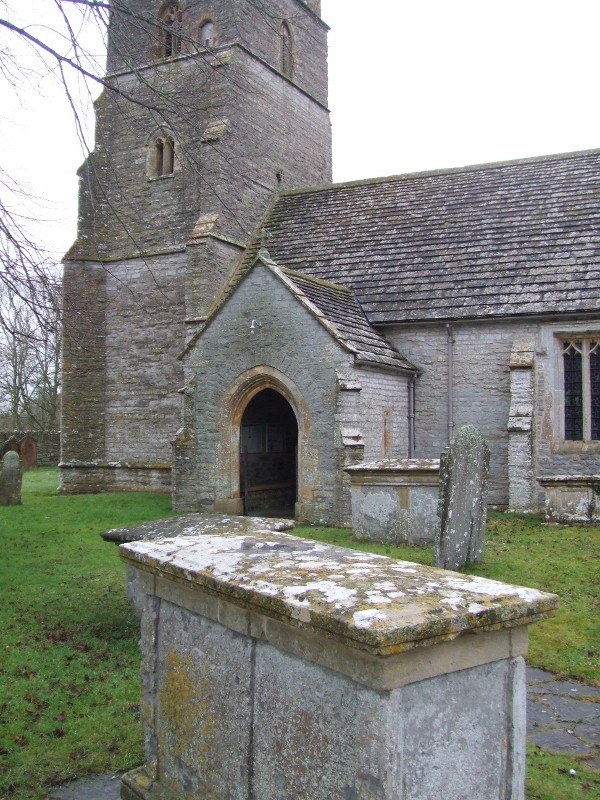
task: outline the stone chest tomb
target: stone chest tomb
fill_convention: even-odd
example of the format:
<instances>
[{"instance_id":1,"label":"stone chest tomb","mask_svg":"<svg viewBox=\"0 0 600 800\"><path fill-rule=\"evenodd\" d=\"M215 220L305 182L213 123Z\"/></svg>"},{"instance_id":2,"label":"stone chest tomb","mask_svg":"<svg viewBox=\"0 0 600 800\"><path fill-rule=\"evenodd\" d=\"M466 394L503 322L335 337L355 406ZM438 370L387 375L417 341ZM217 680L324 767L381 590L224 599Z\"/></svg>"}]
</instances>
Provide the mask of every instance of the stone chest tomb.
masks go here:
<instances>
[{"instance_id":1,"label":"stone chest tomb","mask_svg":"<svg viewBox=\"0 0 600 800\"><path fill-rule=\"evenodd\" d=\"M142 713L147 764L123 777L123 800L202 798L333 800L462 800L523 799L525 747L524 666L528 624L551 614L557 597L529 589L312 542L270 530L220 531L124 544L120 552L145 597L142 621Z\"/></svg>"},{"instance_id":2,"label":"stone chest tomb","mask_svg":"<svg viewBox=\"0 0 600 800\"><path fill-rule=\"evenodd\" d=\"M352 513L352 528L357 538L396 544L428 545L434 541L437 525L438 490L440 463L438 459L399 459L368 463L362 463L345 468L351 479Z\"/></svg>"}]
</instances>

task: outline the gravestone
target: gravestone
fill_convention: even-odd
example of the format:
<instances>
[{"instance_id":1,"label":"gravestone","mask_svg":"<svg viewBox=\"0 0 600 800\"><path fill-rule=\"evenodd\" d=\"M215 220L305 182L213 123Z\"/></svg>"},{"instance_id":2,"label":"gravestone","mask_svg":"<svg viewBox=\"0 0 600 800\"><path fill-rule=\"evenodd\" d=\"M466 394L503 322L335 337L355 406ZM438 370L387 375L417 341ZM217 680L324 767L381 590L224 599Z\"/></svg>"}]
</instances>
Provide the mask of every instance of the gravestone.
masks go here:
<instances>
[{"instance_id":1,"label":"gravestone","mask_svg":"<svg viewBox=\"0 0 600 800\"><path fill-rule=\"evenodd\" d=\"M476 427L469 425L458 429L448 447L442 452L440 462L440 491L438 505L438 529L434 546L434 566L452 570L461 569L467 562L481 563L483 557L487 510L487 485L489 466L489 448L481 433Z\"/></svg>"},{"instance_id":2,"label":"gravestone","mask_svg":"<svg viewBox=\"0 0 600 800\"><path fill-rule=\"evenodd\" d=\"M9 450L4 456L2 460L2 470L0 473L0 505L4 506L21 504L22 469L18 453Z\"/></svg>"},{"instance_id":3,"label":"gravestone","mask_svg":"<svg viewBox=\"0 0 600 800\"><path fill-rule=\"evenodd\" d=\"M20 440L19 450L23 467L32 468L37 467L37 441L30 435L26 435Z\"/></svg>"}]
</instances>

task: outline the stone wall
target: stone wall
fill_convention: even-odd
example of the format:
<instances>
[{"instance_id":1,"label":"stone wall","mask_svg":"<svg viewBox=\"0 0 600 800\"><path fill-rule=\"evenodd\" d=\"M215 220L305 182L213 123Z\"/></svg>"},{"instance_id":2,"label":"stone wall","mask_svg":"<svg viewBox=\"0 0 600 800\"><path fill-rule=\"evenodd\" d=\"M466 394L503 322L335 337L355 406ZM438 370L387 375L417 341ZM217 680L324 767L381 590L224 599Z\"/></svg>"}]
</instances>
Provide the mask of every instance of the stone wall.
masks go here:
<instances>
[{"instance_id":1,"label":"stone wall","mask_svg":"<svg viewBox=\"0 0 600 800\"><path fill-rule=\"evenodd\" d=\"M65 466L61 478L63 491L93 491L149 488L170 491L171 441L176 432L180 417L180 398L177 392L183 382L183 369L177 358L184 345L184 314L183 275L185 268L185 253L178 253L105 265L69 264L65 282L66 292L70 298L79 286L90 291L90 270L95 270L102 287L101 303L97 302L91 313L79 316L69 315L65 322L65 386L63 396L63 415L65 430L62 459ZM138 472L129 477L117 473L119 468L127 473L133 461Z\"/></svg>"},{"instance_id":2,"label":"stone wall","mask_svg":"<svg viewBox=\"0 0 600 800\"><path fill-rule=\"evenodd\" d=\"M364 442L364 459L369 461L387 458L400 458L408 456L408 395L406 378L395 373L364 369L359 372L359 378L362 389L360 398L361 418L361 426Z\"/></svg>"},{"instance_id":3,"label":"stone wall","mask_svg":"<svg viewBox=\"0 0 600 800\"><path fill-rule=\"evenodd\" d=\"M489 504L503 508L509 507L509 466L514 470L512 507L525 508L525 497L530 496L529 509L542 509L544 502L544 492L535 478L541 475L592 475L600 473L600 442L565 442L561 432L564 410L558 334L600 332L600 320L587 319L578 321L556 318L554 322L536 321L502 321L454 323L452 327L453 378L452 383L452 412L454 427L471 423L481 430L490 448ZM448 331L445 323L409 327L387 328L386 332L389 340L423 371L416 384L416 438L415 457L436 458L448 440ZM527 405L531 403L532 431L517 431L515 427L522 427ZM530 349L530 364L520 364L518 354L526 346ZM509 451L509 427L513 441ZM525 462L530 451L531 466Z\"/></svg>"},{"instance_id":4,"label":"stone wall","mask_svg":"<svg viewBox=\"0 0 600 800\"><path fill-rule=\"evenodd\" d=\"M306 92L276 72L238 43L213 54L171 60L148 67L143 78L164 92L177 98L173 108L164 112L159 126L154 113L143 105L128 105L125 114L120 96L103 92L96 105L97 125L97 146L80 173L80 234L72 255L78 257L118 259L140 251L154 251L183 246L191 237L197 218L211 213L219 216L219 233L243 243L266 208L273 192L280 188L279 172L286 189L330 182L331 178L331 134L328 109L315 95L321 93L318 86ZM155 138L166 129L175 139L175 168L172 175L153 176L151 164ZM152 108L157 99L150 88L144 89L136 75L124 74L118 77L119 88ZM310 56L325 80L326 62L311 48Z\"/></svg>"},{"instance_id":5,"label":"stone wall","mask_svg":"<svg viewBox=\"0 0 600 800\"><path fill-rule=\"evenodd\" d=\"M319 18L320 2L305 4L299 0L269 0L268 11L260 4L227 0L209 0L200 4L188 4L182 20L182 35L181 58L193 56L198 52L199 27L205 19L210 19L214 25L214 44L217 48L237 41L276 71L281 71L281 44L278 22L286 18L291 28L293 40L293 81L311 92L323 105L327 103L327 74L321 69L327 58L327 27ZM129 69L131 63L141 68L161 58L160 32L151 25L144 26L142 20L149 17L148 0L128 0L127 5L135 15L129 20L124 16L113 15L118 24L121 47L109 49L107 67L109 75ZM212 46L203 58L209 59L214 51ZM311 7L317 13L307 13L306 6ZM161 4L156 2L155 9L157 14ZM122 43L127 40L127 47Z\"/></svg>"},{"instance_id":6,"label":"stone wall","mask_svg":"<svg viewBox=\"0 0 600 800\"><path fill-rule=\"evenodd\" d=\"M2 431L0 434L0 455L9 441L14 438L19 443L25 438L31 438L36 442L37 460L36 466L43 467L54 467L58 465L60 460L60 444L61 436L60 431Z\"/></svg>"},{"instance_id":7,"label":"stone wall","mask_svg":"<svg viewBox=\"0 0 600 800\"><path fill-rule=\"evenodd\" d=\"M180 420L180 398L177 392L183 381L183 370L178 358L183 346L183 321L184 313L183 282L184 262L183 253L145 262L141 260L115 264L107 281L106 370L106 415L107 423L105 442L107 460L117 462L134 460L148 463L171 464L171 441L175 434Z\"/></svg>"},{"instance_id":8,"label":"stone wall","mask_svg":"<svg viewBox=\"0 0 600 800\"><path fill-rule=\"evenodd\" d=\"M175 507L179 510L204 510L223 500L239 496L239 473L236 468L239 445L239 418L236 429L231 429L238 394L256 378L260 387L260 376L268 374L288 383L291 403L297 416L299 431L299 500L307 509L318 506L321 515L332 521L337 517L335 490L339 479L338 454L341 444L334 416L337 372L350 367L351 359L266 267L256 267L209 325L187 358L186 384L193 380L196 387L192 406L188 407L185 421L186 429L197 432L193 470L197 477L189 482L176 476ZM249 333L252 319L262 323L253 333Z\"/></svg>"},{"instance_id":9,"label":"stone wall","mask_svg":"<svg viewBox=\"0 0 600 800\"><path fill-rule=\"evenodd\" d=\"M510 403L510 382L509 363L513 340L532 328L523 323L459 323L452 326L453 373L452 386L453 430L461 425L472 424L480 429L490 448L491 456L489 491L489 504L505 508L508 506L508 440L507 427ZM445 324L387 330L388 338L414 363L423 371L416 384L416 427L415 458L438 458L449 439L448 418L448 331Z\"/></svg>"}]
</instances>

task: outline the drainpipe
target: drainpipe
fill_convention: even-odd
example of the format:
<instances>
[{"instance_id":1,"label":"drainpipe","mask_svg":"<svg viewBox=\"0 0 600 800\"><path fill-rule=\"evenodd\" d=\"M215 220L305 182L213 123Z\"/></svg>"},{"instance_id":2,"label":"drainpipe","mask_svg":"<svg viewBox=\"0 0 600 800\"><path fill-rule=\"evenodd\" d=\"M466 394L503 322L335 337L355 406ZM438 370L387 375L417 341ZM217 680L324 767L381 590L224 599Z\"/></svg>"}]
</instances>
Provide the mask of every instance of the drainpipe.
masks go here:
<instances>
[{"instance_id":1,"label":"drainpipe","mask_svg":"<svg viewBox=\"0 0 600 800\"><path fill-rule=\"evenodd\" d=\"M454 429L453 406L453 378L454 366L453 362L454 350L454 341L452 324L446 324L447 336L448 362L447 395L447 401L448 407L447 411L448 429L448 442L452 439Z\"/></svg>"},{"instance_id":2,"label":"drainpipe","mask_svg":"<svg viewBox=\"0 0 600 800\"><path fill-rule=\"evenodd\" d=\"M415 399L416 375L413 374L409 379L407 384L408 396L408 458L410 459L414 458L415 448Z\"/></svg>"}]
</instances>

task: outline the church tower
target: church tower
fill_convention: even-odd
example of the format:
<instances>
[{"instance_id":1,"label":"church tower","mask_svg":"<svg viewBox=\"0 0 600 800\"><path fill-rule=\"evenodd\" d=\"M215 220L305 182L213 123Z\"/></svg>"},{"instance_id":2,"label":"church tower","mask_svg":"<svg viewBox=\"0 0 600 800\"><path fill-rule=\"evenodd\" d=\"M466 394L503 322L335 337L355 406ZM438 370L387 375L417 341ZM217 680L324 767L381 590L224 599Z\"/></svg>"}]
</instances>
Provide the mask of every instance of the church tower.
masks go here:
<instances>
[{"instance_id":1,"label":"church tower","mask_svg":"<svg viewBox=\"0 0 600 800\"><path fill-rule=\"evenodd\" d=\"M80 170L79 235L64 260L64 370L62 440L62 490L73 492L125 489L170 490L171 444L179 424L183 372L179 356L189 335L195 331L214 295L236 263L247 240L277 190L327 183L331 181L331 139L327 100L327 27L320 18L320 0L168 0L154 4L148 0L129 0L113 10L108 34L107 87L96 103L96 147Z\"/></svg>"}]
</instances>

